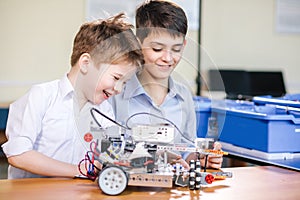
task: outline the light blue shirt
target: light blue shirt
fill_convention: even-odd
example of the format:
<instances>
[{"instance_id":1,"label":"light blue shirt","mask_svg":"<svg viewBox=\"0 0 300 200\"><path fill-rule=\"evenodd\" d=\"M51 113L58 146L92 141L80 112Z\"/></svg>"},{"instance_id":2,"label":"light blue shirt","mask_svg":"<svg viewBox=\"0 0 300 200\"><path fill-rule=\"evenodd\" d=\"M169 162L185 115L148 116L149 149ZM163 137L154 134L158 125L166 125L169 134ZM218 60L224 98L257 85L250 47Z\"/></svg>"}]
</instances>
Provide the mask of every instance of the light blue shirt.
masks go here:
<instances>
[{"instance_id":1,"label":"light blue shirt","mask_svg":"<svg viewBox=\"0 0 300 200\"><path fill-rule=\"evenodd\" d=\"M196 137L196 116L192 94L189 89L185 86L177 82L170 77L169 80L169 92L161 105L157 105L153 102L151 98L146 92L137 78L137 76L133 76L126 84L122 93L111 98L111 102L115 113L116 120L121 123L125 125L127 119L134 114L144 112L153 114L167 119L177 126L180 130L189 140L193 142ZM169 123L168 121L145 115L137 115L128 120L128 126L130 127L134 124L146 124ZM175 143L186 143L186 139L185 141L178 131L175 131Z\"/></svg>"}]
</instances>

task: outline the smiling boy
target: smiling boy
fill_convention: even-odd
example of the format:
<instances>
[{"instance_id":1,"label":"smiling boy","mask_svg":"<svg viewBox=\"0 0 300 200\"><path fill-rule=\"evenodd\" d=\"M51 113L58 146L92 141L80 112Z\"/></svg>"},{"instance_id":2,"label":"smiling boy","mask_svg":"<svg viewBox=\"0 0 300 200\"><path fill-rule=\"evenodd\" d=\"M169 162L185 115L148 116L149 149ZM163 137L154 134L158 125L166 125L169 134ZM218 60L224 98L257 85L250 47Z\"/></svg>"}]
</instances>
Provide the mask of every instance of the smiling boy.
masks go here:
<instances>
[{"instance_id":1,"label":"smiling boy","mask_svg":"<svg viewBox=\"0 0 300 200\"><path fill-rule=\"evenodd\" d=\"M142 71L131 78L127 83L123 92L112 99L114 109L117 120L125 123L127 119L131 116L141 112L153 114L160 117L156 118L151 116L141 115L136 115L132 120L136 124L153 124L166 123L166 120L160 119L165 118L178 127L179 131L175 134L175 143L192 143L196 137L196 115L191 91L182 84L174 80L171 75L181 59L183 51L186 45L186 41L185 37L188 29L187 18L182 8L175 4L169 1L157 0L147 0L136 9L136 33L137 37L141 43L142 49L144 55L145 63ZM186 167L188 167L188 162L193 159L197 159L196 154L189 154L174 156L175 162L180 162ZM216 168L220 168L223 161L222 156L210 156L208 158L208 167ZM215 144L216 150L221 148L220 144ZM201 159L201 164L204 165L204 159Z\"/></svg>"},{"instance_id":2,"label":"smiling boy","mask_svg":"<svg viewBox=\"0 0 300 200\"><path fill-rule=\"evenodd\" d=\"M71 58L71 70L61 79L39 84L32 87L28 93L10 105L6 133L8 140L2 147L8 159L9 164L8 174L8 178L21 178L49 176L64 177L73 177L80 174L78 165L81 159L83 159L87 150L85 145L82 144L80 120L83 118L81 114L85 108L92 106L113 117L111 106L106 100L110 97L121 92L123 86L128 79L142 66L143 58L139 43L132 31L132 25L124 21L124 14L119 14L115 16L104 20L96 20L82 25L74 40ZM105 126L109 125L104 119L100 124ZM81 166L81 170L86 169Z\"/></svg>"}]
</instances>

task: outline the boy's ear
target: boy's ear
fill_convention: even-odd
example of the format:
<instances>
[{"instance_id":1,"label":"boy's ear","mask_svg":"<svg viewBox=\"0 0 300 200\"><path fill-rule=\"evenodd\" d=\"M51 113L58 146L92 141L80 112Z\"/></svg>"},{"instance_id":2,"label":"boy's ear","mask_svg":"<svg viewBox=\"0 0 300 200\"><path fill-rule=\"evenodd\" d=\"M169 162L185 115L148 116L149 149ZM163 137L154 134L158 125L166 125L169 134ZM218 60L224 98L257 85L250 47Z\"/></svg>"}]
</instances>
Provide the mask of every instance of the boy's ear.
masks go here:
<instances>
[{"instance_id":1,"label":"boy's ear","mask_svg":"<svg viewBox=\"0 0 300 200\"><path fill-rule=\"evenodd\" d=\"M184 39L183 44L182 53L184 51L185 47L186 47L187 41L188 40Z\"/></svg>"},{"instance_id":2,"label":"boy's ear","mask_svg":"<svg viewBox=\"0 0 300 200\"><path fill-rule=\"evenodd\" d=\"M79 59L79 63L80 71L84 74L86 74L88 70L88 66L91 62L91 58L89 54L87 53L85 53L81 55Z\"/></svg>"},{"instance_id":3,"label":"boy's ear","mask_svg":"<svg viewBox=\"0 0 300 200\"><path fill-rule=\"evenodd\" d=\"M87 67L88 69L87 65L80 65L80 71L84 74L86 74L88 70Z\"/></svg>"},{"instance_id":4,"label":"boy's ear","mask_svg":"<svg viewBox=\"0 0 300 200\"><path fill-rule=\"evenodd\" d=\"M184 48L186 46L187 42L187 40L185 38L183 42Z\"/></svg>"},{"instance_id":5,"label":"boy's ear","mask_svg":"<svg viewBox=\"0 0 300 200\"><path fill-rule=\"evenodd\" d=\"M142 44L139 38L137 36L136 38L138 41L141 46Z\"/></svg>"}]
</instances>

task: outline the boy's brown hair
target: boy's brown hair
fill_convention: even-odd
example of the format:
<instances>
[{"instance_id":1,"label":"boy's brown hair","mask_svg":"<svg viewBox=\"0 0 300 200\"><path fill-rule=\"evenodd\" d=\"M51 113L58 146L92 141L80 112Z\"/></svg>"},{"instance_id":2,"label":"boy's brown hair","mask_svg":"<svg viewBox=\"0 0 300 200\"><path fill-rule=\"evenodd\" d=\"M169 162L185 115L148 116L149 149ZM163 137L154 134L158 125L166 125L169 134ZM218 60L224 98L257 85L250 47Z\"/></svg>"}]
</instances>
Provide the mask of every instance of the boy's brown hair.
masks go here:
<instances>
[{"instance_id":1,"label":"boy's brown hair","mask_svg":"<svg viewBox=\"0 0 300 200\"><path fill-rule=\"evenodd\" d=\"M132 64L139 67L144 63L143 56L140 45L134 34L132 30L133 25L124 21L125 15L121 13L117 15L109 18L105 20L97 20L85 23L81 27L74 40L73 47L73 51L71 57L71 66L74 66L78 61L80 57L83 53L89 53L97 66L102 63L113 64L118 64L123 62Z\"/></svg>"},{"instance_id":2,"label":"boy's brown hair","mask_svg":"<svg viewBox=\"0 0 300 200\"><path fill-rule=\"evenodd\" d=\"M173 37L177 36L181 36L185 37L188 27L188 23L187 18L183 9L174 3L169 1L161 0L147 0L142 5L137 8L136 13L136 35L143 44L143 40L150 34L154 32L166 31L172 35Z\"/></svg>"}]
</instances>

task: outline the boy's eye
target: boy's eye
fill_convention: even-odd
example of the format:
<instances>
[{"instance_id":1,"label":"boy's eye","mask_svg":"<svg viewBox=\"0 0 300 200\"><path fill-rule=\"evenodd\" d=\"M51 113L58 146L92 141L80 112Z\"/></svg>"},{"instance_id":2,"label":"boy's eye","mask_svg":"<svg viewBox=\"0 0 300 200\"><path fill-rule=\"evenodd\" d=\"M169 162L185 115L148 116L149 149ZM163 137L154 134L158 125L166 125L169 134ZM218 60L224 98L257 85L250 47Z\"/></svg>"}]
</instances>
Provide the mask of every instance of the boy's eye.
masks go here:
<instances>
[{"instance_id":1,"label":"boy's eye","mask_svg":"<svg viewBox=\"0 0 300 200\"><path fill-rule=\"evenodd\" d=\"M159 52L163 49L160 48L152 48L154 52Z\"/></svg>"},{"instance_id":2,"label":"boy's eye","mask_svg":"<svg viewBox=\"0 0 300 200\"><path fill-rule=\"evenodd\" d=\"M173 48L172 51L176 53L177 53L181 52L181 48ZM152 48L154 52L160 52L164 50L161 48Z\"/></svg>"},{"instance_id":3,"label":"boy's eye","mask_svg":"<svg viewBox=\"0 0 300 200\"><path fill-rule=\"evenodd\" d=\"M177 53L181 52L181 48L177 49L173 49L171 50Z\"/></svg>"},{"instance_id":4,"label":"boy's eye","mask_svg":"<svg viewBox=\"0 0 300 200\"><path fill-rule=\"evenodd\" d=\"M113 77L115 80L119 80L120 78L117 76L113 76Z\"/></svg>"}]
</instances>

